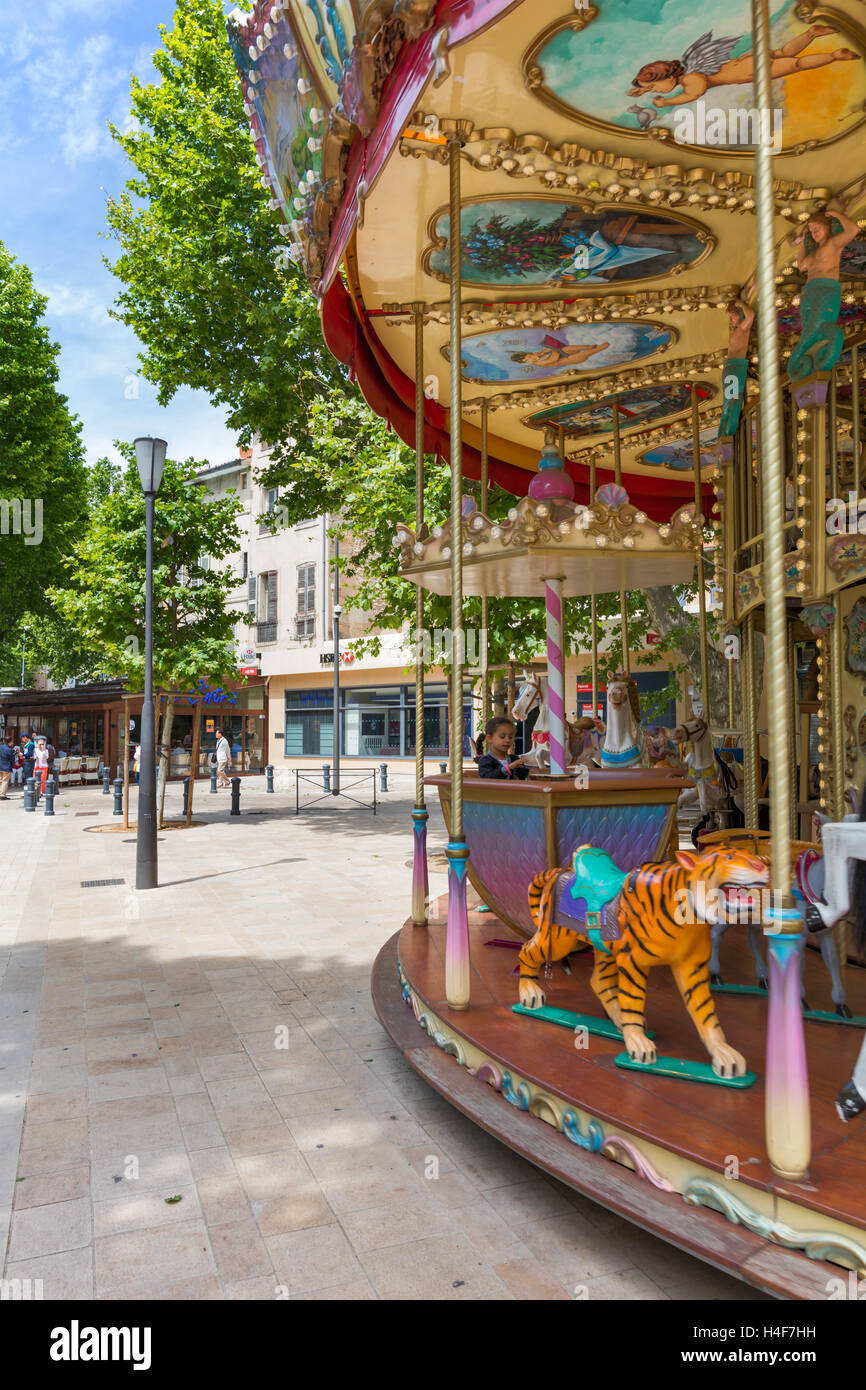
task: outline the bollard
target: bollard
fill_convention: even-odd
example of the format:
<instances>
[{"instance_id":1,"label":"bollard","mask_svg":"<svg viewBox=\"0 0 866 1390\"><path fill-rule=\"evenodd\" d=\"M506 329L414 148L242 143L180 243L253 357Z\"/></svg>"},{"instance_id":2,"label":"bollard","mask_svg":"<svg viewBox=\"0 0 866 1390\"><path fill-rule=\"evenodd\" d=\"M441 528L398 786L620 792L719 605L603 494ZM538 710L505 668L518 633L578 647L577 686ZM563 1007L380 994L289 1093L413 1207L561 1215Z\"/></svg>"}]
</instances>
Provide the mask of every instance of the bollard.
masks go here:
<instances>
[{"instance_id":1,"label":"bollard","mask_svg":"<svg viewBox=\"0 0 866 1390\"><path fill-rule=\"evenodd\" d=\"M45 799L45 803L44 816L55 816L54 807L55 787L53 781L49 780L46 784Z\"/></svg>"},{"instance_id":2,"label":"bollard","mask_svg":"<svg viewBox=\"0 0 866 1390\"><path fill-rule=\"evenodd\" d=\"M448 766L447 762L440 762L440 772L442 776L447 775L448 770Z\"/></svg>"},{"instance_id":3,"label":"bollard","mask_svg":"<svg viewBox=\"0 0 866 1390\"><path fill-rule=\"evenodd\" d=\"M273 777L274 778L274 766L269 764L265 767L266 781L266 793L274 793Z\"/></svg>"},{"instance_id":4,"label":"bollard","mask_svg":"<svg viewBox=\"0 0 866 1390\"><path fill-rule=\"evenodd\" d=\"M110 795L110 768L104 765L102 778L103 782L103 795Z\"/></svg>"},{"instance_id":5,"label":"bollard","mask_svg":"<svg viewBox=\"0 0 866 1390\"><path fill-rule=\"evenodd\" d=\"M189 788L190 777L185 777L183 780L183 809L182 813L185 818L186 816L188 808Z\"/></svg>"},{"instance_id":6,"label":"bollard","mask_svg":"<svg viewBox=\"0 0 866 1390\"><path fill-rule=\"evenodd\" d=\"M24 802L24 809L28 812L34 812L36 807L36 780L32 776L25 781Z\"/></svg>"},{"instance_id":7,"label":"bollard","mask_svg":"<svg viewBox=\"0 0 866 1390\"><path fill-rule=\"evenodd\" d=\"M331 766L328 762L322 765L323 777L323 792L328 795L331 791Z\"/></svg>"},{"instance_id":8,"label":"bollard","mask_svg":"<svg viewBox=\"0 0 866 1390\"><path fill-rule=\"evenodd\" d=\"M387 777L388 768L387 763L380 763L380 788L381 792L388 792Z\"/></svg>"},{"instance_id":9,"label":"bollard","mask_svg":"<svg viewBox=\"0 0 866 1390\"><path fill-rule=\"evenodd\" d=\"M118 816L123 814L123 777L118 777L113 781L114 797L113 815Z\"/></svg>"},{"instance_id":10,"label":"bollard","mask_svg":"<svg viewBox=\"0 0 866 1390\"><path fill-rule=\"evenodd\" d=\"M240 815L240 793L241 779L239 776L231 777L231 805L230 816Z\"/></svg>"},{"instance_id":11,"label":"bollard","mask_svg":"<svg viewBox=\"0 0 866 1390\"><path fill-rule=\"evenodd\" d=\"M210 790L211 794L217 794L218 789L217 786L217 767L215 763L212 763L210 767Z\"/></svg>"}]
</instances>

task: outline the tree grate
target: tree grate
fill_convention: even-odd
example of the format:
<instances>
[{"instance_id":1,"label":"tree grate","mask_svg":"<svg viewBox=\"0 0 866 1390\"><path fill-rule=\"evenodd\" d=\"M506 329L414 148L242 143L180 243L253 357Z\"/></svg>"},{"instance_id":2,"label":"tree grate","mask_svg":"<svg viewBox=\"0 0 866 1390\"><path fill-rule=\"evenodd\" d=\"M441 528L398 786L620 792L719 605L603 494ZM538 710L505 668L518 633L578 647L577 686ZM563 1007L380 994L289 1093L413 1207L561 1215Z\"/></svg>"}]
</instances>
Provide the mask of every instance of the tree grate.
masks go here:
<instances>
[{"instance_id":1,"label":"tree grate","mask_svg":"<svg viewBox=\"0 0 866 1390\"><path fill-rule=\"evenodd\" d=\"M106 886L123 885L126 881L122 878L111 878L102 880L92 880L80 881L80 887L85 888L91 888L101 886Z\"/></svg>"},{"instance_id":2,"label":"tree grate","mask_svg":"<svg viewBox=\"0 0 866 1390\"><path fill-rule=\"evenodd\" d=\"M74 813L76 817L89 816L95 816L99 814L98 811L79 811Z\"/></svg>"}]
</instances>

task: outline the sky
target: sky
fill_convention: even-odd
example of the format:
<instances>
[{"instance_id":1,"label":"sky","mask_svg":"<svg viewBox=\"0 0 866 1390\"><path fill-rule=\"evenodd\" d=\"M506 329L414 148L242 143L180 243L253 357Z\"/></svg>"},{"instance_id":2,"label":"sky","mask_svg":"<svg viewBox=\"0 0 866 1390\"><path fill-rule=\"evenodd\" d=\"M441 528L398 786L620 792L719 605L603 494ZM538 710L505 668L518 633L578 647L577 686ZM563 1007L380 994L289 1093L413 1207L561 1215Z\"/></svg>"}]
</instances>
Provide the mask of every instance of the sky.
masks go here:
<instances>
[{"instance_id":1,"label":"sky","mask_svg":"<svg viewBox=\"0 0 866 1390\"><path fill-rule=\"evenodd\" d=\"M4 99L0 107L0 237L11 254L31 268L37 290L49 299L44 320L61 348L59 387L80 419L89 463L104 455L118 459L112 441L150 433L167 439L169 456L219 462L237 457L236 440L204 393L183 389L165 409L157 405L155 389L139 375L139 343L134 333L107 315L120 284L103 264L102 257L116 258L115 244L106 237L105 197L119 196L132 170L107 130L109 120L121 128L128 124L130 74L148 82L155 77L150 55L159 47L158 24L171 24L173 0L42 0L28 5L5 0L5 23L0 30L0 61L4 75Z\"/></svg>"}]
</instances>

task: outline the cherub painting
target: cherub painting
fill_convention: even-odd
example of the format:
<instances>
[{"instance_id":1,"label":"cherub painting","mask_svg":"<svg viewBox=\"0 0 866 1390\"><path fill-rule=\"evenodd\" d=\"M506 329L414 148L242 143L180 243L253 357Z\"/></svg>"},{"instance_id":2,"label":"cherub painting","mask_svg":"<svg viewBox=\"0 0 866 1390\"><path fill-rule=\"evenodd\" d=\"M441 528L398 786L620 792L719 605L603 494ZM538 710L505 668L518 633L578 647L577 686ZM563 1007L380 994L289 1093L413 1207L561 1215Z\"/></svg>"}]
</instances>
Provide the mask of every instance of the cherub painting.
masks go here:
<instances>
[{"instance_id":1,"label":"cherub painting","mask_svg":"<svg viewBox=\"0 0 866 1390\"><path fill-rule=\"evenodd\" d=\"M641 96L652 92L673 94L653 97L653 105L658 108L687 104L704 95L711 88L754 83L754 54L750 49L737 57L731 56L742 40L742 35L714 39L710 29L687 48L680 59L651 61L638 71L628 95ZM858 61L859 55L853 50L844 46L832 51L808 54L804 52L816 38L835 32L829 25L815 25L771 53L771 78L781 78L838 62Z\"/></svg>"},{"instance_id":2,"label":"cherub painting","mask_svg":"<svg viewBox=\"0 0 866 1390\"><path fill-rule=\"evenodd\" d=\"M621 430L632 430L678 413L687 408L691 401L691 387L683 383L674 383L642 387L623 392L616 398ZM563 427L570 439L600 434L610 434L613 429L613 412L612 397L596 402L579 400L537 412L525 418L523 422L531 428L542 429L550 425ZM709 399L710 391L705 386L697 386L699 400Z\"/></svg>"},{"instance_id":3,"label":"cherub painting","mask_svg":"<svg viewBox=\"0 0 866 1390\"><path fill-rule=\"evenodd\" d=\"M540 35L527 52L524 71L536 96L568 114L630 132L637 140L673 139L696 148L754 146L756 125L755 44L749 0L628 0L628 24L622 22L622 6L603 3L579 30L566 18ZM784 155L808 140L811 148L835 140L864 123L866 108L866 65L860 29L840 12L838 26L830 24L831 15L821 12L819 22L803 21L801 0L773 0L770 14L771 98L774 151Z\"/></svg>"},{"instance_id":4,"label":"cherub painting","mask_svg":"<svg viewBox=\"0 0 866 1390\"><path fill-rule=\"evenodd\" d=\"M464 337L461 348L464 379L481 382L542 380L575 373L597 372L646 358L668 346L673 336L670 329L647 321L564 325L551 332L542 327L519 327L491 330ZM442 347L443 355L448 356L448 347Z\"/></svg>"}]
</instances>

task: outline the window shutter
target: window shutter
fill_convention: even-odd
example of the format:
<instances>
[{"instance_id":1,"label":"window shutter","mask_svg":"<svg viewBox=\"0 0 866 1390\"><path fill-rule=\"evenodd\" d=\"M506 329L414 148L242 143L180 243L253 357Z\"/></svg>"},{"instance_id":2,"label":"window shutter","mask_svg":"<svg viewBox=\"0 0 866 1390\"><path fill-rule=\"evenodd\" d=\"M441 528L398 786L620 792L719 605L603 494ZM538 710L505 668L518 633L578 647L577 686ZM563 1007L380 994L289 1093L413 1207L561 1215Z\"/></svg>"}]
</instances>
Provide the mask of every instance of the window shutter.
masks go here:
<instances>
[{"instance_id":1,"label":"window shutter","mask_svg":"<svg viewBox=\"0 0 866 1390\"><path fill-rule=\"evenodd\" d=\"M255 575L248 575L248 612L254 616L256 612L257 584Z\"/></svg>"},{"instance_id":2,"label":"window shutter","mask_svg":"<svg viewBox=\"0 0 866 1390\"><path fill-rule=\"evenodd\" d=\"M267 578L267 614L266 616L268 621L275 621L277 617L277 573L274 571L268 573Z\"/></svg>"}]
</instances>

